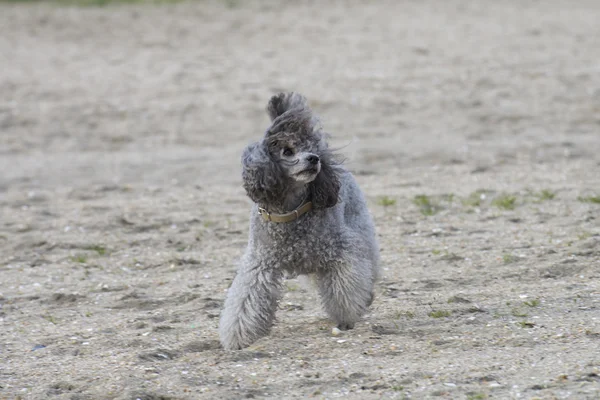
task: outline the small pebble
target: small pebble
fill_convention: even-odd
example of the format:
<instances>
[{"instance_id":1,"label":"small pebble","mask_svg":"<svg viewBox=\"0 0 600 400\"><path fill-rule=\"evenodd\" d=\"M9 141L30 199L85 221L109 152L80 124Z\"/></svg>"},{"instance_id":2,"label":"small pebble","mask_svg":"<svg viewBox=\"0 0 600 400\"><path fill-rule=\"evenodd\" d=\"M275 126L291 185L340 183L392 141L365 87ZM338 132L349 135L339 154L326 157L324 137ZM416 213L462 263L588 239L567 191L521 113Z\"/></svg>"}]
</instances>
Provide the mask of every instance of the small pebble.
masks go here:
<instances>
[{"instance_id":1,"label":"small pebble","mask_svg":"<svg viewBox=\"0 0 600 400\"><path fill-rule=\"evenodd\" d=\"M332 330L331 334L334 336L340 336L342 333L342 331L336 327L335 326Z\"/></svg>"}]
</instances>

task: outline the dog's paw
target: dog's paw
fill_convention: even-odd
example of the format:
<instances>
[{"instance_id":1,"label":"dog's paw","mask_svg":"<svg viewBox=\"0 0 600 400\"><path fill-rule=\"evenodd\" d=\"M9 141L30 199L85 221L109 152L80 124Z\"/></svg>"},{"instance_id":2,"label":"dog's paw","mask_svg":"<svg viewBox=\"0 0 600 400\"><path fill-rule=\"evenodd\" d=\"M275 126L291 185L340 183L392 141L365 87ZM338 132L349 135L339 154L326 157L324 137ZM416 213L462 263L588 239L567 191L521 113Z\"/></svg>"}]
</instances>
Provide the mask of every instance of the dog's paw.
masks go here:
<instances>
[{"instance_id":1,"label":"dog's paw","mask_svg":"<svg viewBox=\"0 0 600 400\"><path fill-rule=\"evenodd\" d=\"M337 327L339 330L344 331L350 330L354 328L354 323L339 323Z\"/></svg>"},{"instance_id":2,"label":"dog's paw","mask_svg":"<svg viewBox=\"0 0 600 400\"><path fill-rule=\"evenodd\" d=\"M243 341L241 337L234 335L221 332L220 336L220 340L222 347L226 350L239 350L249 345Z\"/></svg>"}]
</instances>

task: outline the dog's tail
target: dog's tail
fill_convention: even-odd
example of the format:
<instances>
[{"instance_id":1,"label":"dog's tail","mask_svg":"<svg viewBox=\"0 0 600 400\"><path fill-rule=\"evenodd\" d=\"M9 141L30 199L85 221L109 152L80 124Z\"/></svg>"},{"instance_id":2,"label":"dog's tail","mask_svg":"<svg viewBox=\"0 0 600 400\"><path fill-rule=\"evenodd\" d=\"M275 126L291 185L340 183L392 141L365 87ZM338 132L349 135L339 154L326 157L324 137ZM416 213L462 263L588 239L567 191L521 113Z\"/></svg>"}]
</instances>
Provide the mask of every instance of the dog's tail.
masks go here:
<instances>
[{"instance_id":1,"label":"dog's tail","mask_svg":"<svg viewBox=\"0 0 600 400\"><path fill-rule=\"evenodd\" d=\"M287 93L280 93L272 97L269 101L267 107L267 111L272 121L284 113L289 110L296 109L309 109L306 98L302 95L298 93L294 92L289 92Z\"/></svg>"}]
</instances>

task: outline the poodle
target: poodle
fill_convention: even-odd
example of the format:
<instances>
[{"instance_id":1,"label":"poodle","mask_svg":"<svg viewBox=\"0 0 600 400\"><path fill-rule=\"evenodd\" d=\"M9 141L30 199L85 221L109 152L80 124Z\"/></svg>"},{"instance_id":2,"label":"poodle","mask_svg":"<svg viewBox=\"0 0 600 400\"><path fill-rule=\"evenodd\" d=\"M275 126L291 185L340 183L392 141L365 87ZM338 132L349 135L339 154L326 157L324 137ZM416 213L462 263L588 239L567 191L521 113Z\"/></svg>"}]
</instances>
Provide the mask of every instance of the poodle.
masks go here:
<instances>
[{"instance_id":1,"label":"poodle","mask_svg":"<svg viewBox=\"0 0 600 400\"><path fill-rule=\"evenodd\" d=\"M261 141L250 145L242 152L243 186L247 194L254 203L251 214L248 246L243 256L237 273L227 294L219 325L220 340L225 349L242 349L269 333L282 292L282 282L285 275L311 274L315 279L324 309L340 330L352 329L374 300L374 285L378 277L379 250L373 223L362 193L353 177L336 158L328 146L318 121L302 95L291 92L278 94L270 99L267 110L272 122Z\"/></svg>"}]
</instances>

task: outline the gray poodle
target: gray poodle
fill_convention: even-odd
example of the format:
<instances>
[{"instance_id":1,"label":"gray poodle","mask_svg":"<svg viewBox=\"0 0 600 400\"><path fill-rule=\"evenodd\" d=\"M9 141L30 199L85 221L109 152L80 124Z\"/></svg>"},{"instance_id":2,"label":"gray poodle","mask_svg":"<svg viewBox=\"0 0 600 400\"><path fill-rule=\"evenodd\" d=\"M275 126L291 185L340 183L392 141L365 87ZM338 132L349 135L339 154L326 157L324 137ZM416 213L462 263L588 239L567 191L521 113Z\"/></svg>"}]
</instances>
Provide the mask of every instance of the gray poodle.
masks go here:
<instances>
[{"instance_id":1,"label":"gray poodle","mask_svg":"<svg viewBox=\"0 0 600 400\"><path fill-rule=\"evenodd\" d=\"M379 251L373 223L361 191L351 174L335 158L327 144L318 122L303 96L293 92L272 96L267 108L272 123L261 141L248 146L243 153L243 186L254 203L250 220L249 242L235 278L228 292L220 320L219 333L224 349L241 349L268 334L273 323L278 303L283 293L282 286L284 275L311 274L315 276L324 309L341 330L351 329L372 303L374 296L374 284L378 276Z\"/></svg>"}]
</instances>

